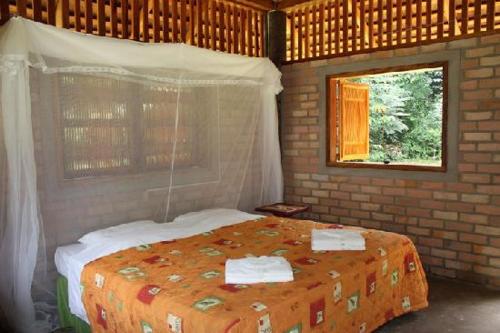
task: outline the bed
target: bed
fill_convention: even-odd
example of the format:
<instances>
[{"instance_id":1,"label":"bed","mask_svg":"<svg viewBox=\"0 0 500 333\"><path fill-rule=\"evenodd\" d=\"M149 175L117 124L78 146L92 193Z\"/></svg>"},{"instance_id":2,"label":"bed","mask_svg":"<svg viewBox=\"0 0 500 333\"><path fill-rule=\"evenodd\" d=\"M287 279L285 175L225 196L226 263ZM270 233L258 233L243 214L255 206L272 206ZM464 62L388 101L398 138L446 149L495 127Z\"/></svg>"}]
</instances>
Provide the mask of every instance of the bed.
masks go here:
<instances>
[{"instance_id":1,"label":"bed","mask_svg":"<svg viewBox=\"0 0 500 333\"><path fill-rule=\"evenodd\" d=\"M227 223L220 227L205 227L204 231L185 237L176 237L150 244L142 244L100 257L84 265L81 275L81 294L86 316L94 332L169 332L178 333L253 332L263 333L278 332L370 332L397 316L427 307L427 285L424 272L414 245L406 236L374 230L363 230L367 251L311 251L310 230L325 228L352 228L309 221L272 217ZM224 259L262 255L277 255L286 257L294 269L294 282L248 285L224 285ZM61 258L75 258L71 251L82 251L75 246L58 251L58 269L61 274L71 277Z\"/></svg>"}]
</instances>

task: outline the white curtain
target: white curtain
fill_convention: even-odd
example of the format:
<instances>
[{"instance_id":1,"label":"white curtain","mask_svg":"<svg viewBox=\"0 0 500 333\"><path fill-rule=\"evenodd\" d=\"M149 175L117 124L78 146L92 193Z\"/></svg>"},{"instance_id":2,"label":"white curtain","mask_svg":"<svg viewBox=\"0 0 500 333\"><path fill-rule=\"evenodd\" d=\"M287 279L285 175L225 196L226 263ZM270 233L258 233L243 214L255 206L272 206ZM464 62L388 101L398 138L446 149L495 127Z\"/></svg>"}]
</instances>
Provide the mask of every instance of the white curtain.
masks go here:
<instances>
[{"instance_id":1,"label":"white curtain","mask_svg":"<svg viewBox=\"0 0 500 333\"><path fill-rule=\"evenodd\" d=\"M0 305L12 325L20 332L43 332L44 328L36 322L33 300L53 302L53 252L57 246L75 242L83 233L107 226L143 218L166 222L184 212L215 207L224 207L251 210L257 205L282 200L282 180L275 96L281 89L279 72L268 59L243 57L177 44L146 44L80 34L14 17L0 29L0 135L0 208L6 207L0 214Z\"/></svg>"}]
</instances>

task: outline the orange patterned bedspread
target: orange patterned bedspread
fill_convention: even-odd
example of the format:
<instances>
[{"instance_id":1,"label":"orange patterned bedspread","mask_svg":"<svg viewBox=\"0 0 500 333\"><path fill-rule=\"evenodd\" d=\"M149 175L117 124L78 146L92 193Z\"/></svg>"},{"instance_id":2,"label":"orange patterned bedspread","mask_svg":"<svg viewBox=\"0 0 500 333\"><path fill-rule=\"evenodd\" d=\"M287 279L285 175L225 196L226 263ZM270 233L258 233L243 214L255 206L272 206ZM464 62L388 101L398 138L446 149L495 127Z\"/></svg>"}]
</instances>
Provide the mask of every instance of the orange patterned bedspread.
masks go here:
<instances>
[{"instance_id":1,"label":"orange patterned bedspread","mask_svg":"<svg viewBox=\"0 0 500 333\"><path fill-rule=\"evenodd\" d=\"M86 265L82 274L83 300L93 332L112 332L235 333L293 333L316 332L362 333L372 331L394 317L427 307L427 284L422 266L414 246L408 238L397 234L366 229L366 251L347 251L315 252L311 250L310 237L311 229L342 227L308 221L268 217L223 228L188 238L151 244L129 249L101 258ZM287 258L294 270L294 282L247 285L229 285L224 283L224 263L227 258L239 258L253 255L279 255Z\"/></svg>"}]
</instances>

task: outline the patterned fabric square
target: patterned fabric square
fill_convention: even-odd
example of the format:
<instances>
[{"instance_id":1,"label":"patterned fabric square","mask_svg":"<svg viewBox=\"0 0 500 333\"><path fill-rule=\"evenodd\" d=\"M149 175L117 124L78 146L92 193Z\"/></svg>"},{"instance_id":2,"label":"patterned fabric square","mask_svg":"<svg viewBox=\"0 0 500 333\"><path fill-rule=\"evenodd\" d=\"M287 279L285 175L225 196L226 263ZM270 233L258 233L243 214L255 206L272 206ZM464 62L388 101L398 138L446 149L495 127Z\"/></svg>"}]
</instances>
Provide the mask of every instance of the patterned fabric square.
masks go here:
<instances>
[{"instance_id":1,"label":"patterned fabric square","mask_svg":"<svg viewBox=\"0 0 500 333\"><path fill-rule=\"evenodd\" d=\"M107 329L108 328L107 323L107 314L105 309L100 304L96 304L97 314L97 323L105 329Z\"/></svg>"},{"instance_id":2,"label":"patterned fabric square","mask_svg":"<svg viewBox=\"0 0 500 333\"><path fill-rule=\"evenodd\" d=\"M258 333L272 333L272 328L269 314L267 314L258 319Z\"/></svg>"},{"instance_id":3,"label":"patterned fabric square","mask_svg":"<svg viewBox=\"0 0 500 333\"><path fill-rule=\"evenodd\" d=\"M414 258L414 254L412 253L407 253L404 260L405 262L405 272L408 273L412 273L416 271L416 264Z\"/></svg>"},{"instance_id":4,"label":"patterned fabric square","mask_svg":"<svg viewBox=\"0 0 500 333\"><path fill-rule=\"evenodd\" d=\"M201 299L193 304L193 307L198 310L202 311L206 311L223 303L223 301L221 298L214 296L208 296L202 299Z\"/></svg>"},{"instance_id":5,"label":"patterned fabric square","mask_svg":"<svg viewBox=\"0 0 500 333\"><path fill-rule=\"evenodd\" d=\"M142 287L137 295L137 299L143 303L148 305L152 302L156 295L160 293L161 289L158 285L144 285L146 286Z\"/></svg>"},{"instance_id":6,"label":"patterned fabric square","mask_svg":"<svg viewBox=\"0 0 500 333\"><path fill-rule=\"evenodd\" d=\"M360 299L360 293L358 290L357 292L351 295L347 300L347 312L350 313L358 309L360 305L359 303Z\"/></svg>"},{"instance_id":7,"label":"patterned fabric square","mask_svg":"<svg viewBox=\"0 0 500 333\"><path fill-rule=\"evenodd\" d=\"M342 283L339 281L335 283L333 293L334 303L339 303L342 297Z\"/></svg>"},{"instance_id":8,"label":"patterned fabric square","mask_svg":"<svg viewBox=\"0 0 500 333\"><path fill-rule=\"evenodd\" d=\"M376 287L376 273L374 272L368 275L366 279L366 296L369 296L375 293Z\"/></svg>"},{"instance_id":9,"label":"patterned fabric square","mask_svg":"<svg viewBox=\"0 0 500 333\"><path fill-rule=\"evenodd\" d=\"M170 313L169 313L167 317L167 322L170 332L175 333L182 333L182 318L181 318Z\"/></svg>"},{"instance_id":10,"label":"patterned fabric square","mask_svg":"<svg viewBox=\"0 0 500 333\"><path fill-rule=\"evenodd\" d=\"M284 331L282 332L285 333L302 333L302 323L299 323Z\"/></svg>"},{"instance_id":11,"label":"patterned fabric square","mask_svg":"<svg viewBox=\"0 0 500 333\"><path fill-rule=\"evenodd\" d=\"M325 320L325 300L326 299L322 298L310 304L310 327L314 327L324 322Z\"/></svg>"},{"instance_id":12,"label":"patterned fabric square","mask_svg":"<svg viewBox=\"0 0 500 333\"><path fill-rule=\"evenodd\" d=\"M314 258L304 257L303 257L296 260L294 261L297 263L303 265L313 265L319 263L319 260Z\"/></svg>"}]
</instances>

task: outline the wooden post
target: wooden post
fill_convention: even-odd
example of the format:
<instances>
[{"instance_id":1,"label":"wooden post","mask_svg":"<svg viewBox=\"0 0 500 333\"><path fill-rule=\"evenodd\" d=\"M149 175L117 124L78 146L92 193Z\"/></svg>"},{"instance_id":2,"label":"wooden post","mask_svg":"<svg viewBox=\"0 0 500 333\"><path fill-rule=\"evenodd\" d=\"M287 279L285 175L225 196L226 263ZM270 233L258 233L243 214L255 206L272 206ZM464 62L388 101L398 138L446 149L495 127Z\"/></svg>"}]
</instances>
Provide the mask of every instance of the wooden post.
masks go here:
<instances>
[{"instance_id":1,"label":"wooden post","mask_svg":"<svg viewBox=\"0 0 500 333\"><path fill-rule=\"evenodd\" d=\"M277 10L273 10L268 12L267 17L267 27L266 32L268 56L274 64L278 67L280 67L286 56L286 16L285 12Z\"/></svg>"}]
</instances>

